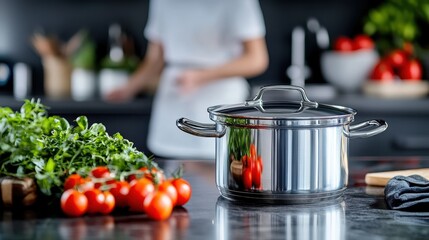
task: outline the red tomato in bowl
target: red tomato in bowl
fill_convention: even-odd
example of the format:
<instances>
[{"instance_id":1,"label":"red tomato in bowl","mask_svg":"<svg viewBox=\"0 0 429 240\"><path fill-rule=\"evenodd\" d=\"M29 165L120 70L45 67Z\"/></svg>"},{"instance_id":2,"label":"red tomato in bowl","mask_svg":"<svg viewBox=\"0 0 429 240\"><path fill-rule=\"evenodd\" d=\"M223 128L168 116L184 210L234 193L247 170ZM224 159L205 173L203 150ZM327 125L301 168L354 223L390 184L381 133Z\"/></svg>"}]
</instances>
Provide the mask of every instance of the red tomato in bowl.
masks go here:
<instances>
[{"instance_id":1,"label":"red tomato in bowl","mask_svg":"<svg viewBox=\"0 0 429 240\"><path fill-rule=\"evenodd\" d=\"M369 78L375 81L389 82L394 80L395 76L393 69L387 61L381 60L375 66Z\"/></svg>"},{"instance_id":2,"label":"red tomato in bowl","mask_svg":"<svg viewBox=\"0 0 429 240\"><path fill-rule=\"evenodd\" d=\"M405 63L403 65L400 69L399 75L401 79L405 80L406 81L417 81L421 80L422 76L422 69L421 65L419 61L415 59L411 59L413 60L408 61Z\"/></svg>"},{"instance_id":3,"label":"red tomato in bowl","mask_svg":"<svg viewBox=\"0 0 429 240\"><path fill-rule=\"evenodd\" d=\"M349 38L344 36L339 36L335 41L333 47L334 50L342 52L348 52L353 51L354 47L354 45L352 39Z\"/></svg>"},{"instance_id":4,"label":"red tomato in bowl","mask_svg":"<svg viewBox=\"0 0 429 240\"><path fill-rule=\"evenodd\" d=\"M399 68L400 67L407 62L407 57L408 57L406 52L402 50L398 49L396 49L389 53L386 58L390 65L395 68Z\"/></svg>"},{"instance_id":5,"label":"red tomato in bowl","mask_svg":"<svg viewBox=\"0 0 429 240\"><path fill-rule=\"evenodd\" d=\"M373 40L367 35L363 34L359 34L361 35L357 35L353 40L353 48L354 50L367 49L373 49L375 45Z\"/></svg>"}]
</instances>

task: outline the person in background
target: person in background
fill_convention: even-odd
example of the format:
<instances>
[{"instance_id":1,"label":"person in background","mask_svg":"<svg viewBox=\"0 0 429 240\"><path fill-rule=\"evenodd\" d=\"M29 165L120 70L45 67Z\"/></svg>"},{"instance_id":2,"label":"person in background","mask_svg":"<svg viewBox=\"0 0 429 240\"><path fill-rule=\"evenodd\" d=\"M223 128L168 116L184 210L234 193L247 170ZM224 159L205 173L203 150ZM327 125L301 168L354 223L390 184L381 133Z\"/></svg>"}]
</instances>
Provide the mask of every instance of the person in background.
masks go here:
<instances>
[{"instance_id":1,"label":"person in background","mask_svg":"<svg viewBox=\"0 0 429 240\"><path fill-rule=\"evenodd\" d=\"M147 144L150 151L158 157L174 158L215 159L215 146L213 138L206 138L196 137L183 132L175 126L178 118L184 117L201 122L210 122L207 108L213 105L243 103L249 96L249 85L245 78L255 76L264 72L268 65L268 55L265 40L265 27L263 17L258 0L151 0L149 10L149 17L144 33L148 40L148 44L144 59L140 66L130 78L127 85L110 93L107 99L113 101L123 101L131 99L148 86L153 86L149 83L160 79L153 103Z\"/></svg>"}]
</instances>

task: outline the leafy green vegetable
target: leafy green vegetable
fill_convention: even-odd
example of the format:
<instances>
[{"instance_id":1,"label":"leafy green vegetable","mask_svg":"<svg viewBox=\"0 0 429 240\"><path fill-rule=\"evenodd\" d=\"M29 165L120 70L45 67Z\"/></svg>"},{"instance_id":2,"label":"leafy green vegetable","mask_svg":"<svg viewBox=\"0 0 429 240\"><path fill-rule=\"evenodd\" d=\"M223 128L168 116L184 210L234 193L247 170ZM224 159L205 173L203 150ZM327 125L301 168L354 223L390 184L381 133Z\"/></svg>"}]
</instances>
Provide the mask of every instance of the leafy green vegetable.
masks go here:
<instances>
[{"instance_id":1,"label":"leafy green vegetable","mask_svg":"<svg viewBox=\"0 0 429 240\"><path fill-rule=\"evenodd\" d=\"M425 0L388 0L383 2L375 8L370 10L364 20L363 25L363 31L377 40L377 46L382 53L390 50L394 48L402 48L404 42L427 44L426 43L424 38L419 39L419 37L429 25L429 1Z\"/></svg>"},{"instance_id":2,"label":"leafy green vegetable","mask_svg":"<svg viewBox=\"0 0 429 240\"><path fill-rule=\"evenodd\" d=\"M153 168L158 166L143 153L133 147L133 143L124 138L118 133L111 136L107 133L104 125L100 123L95 123L90 126L87 117L81 116L75 120L76 126L72 126L66 119L58 116L48 116L46 108L40 101L26 100L18 113L7 107L0 107L0 176L13 176L21 178L26 177L35 178L41 192L47 195L59 195L63 188L63 182L67 176L84 168L106 165L111 166L120 171L129 171L144 167Z\"/></svg>"}]
</instances>

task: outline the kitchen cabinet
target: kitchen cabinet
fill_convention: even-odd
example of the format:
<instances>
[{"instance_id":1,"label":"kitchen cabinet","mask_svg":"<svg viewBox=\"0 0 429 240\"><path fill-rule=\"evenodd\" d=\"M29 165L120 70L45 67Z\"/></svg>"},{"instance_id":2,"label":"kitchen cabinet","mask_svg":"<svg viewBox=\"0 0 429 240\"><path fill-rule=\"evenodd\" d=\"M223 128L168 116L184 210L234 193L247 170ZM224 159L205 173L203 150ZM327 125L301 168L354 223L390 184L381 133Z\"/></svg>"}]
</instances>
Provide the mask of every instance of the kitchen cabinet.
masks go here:
<instances>
[{"instance_id":1,"label":"kitchen cabinet","mask_svg":"<svg viewBox=\"0 0 429 240\"><path fill-rule=\"evenodd\" d=\"M429 121L429 98L413 99L382 99L356 94L354 95L340 95L331 99L321 99L313 98L309 95L310 99L322 103L340 105L353 108L358 111L354 123L372 119L384 119L389 125L387 130L379 135L364 139L350 139L349 144L349 156L394 156L417 155L429 155ZM119 132L126 138L133 142L138 149L146 153L151 154L147 147L146 141L152 101L151 97L146 96L127 103L110 103L99 100L84 102L77 102L70 100L56 100L42 99L42 103L50 107L49 111L50 115L60 115L71 121L81 115L86 115L91 123L99 122L104 124L110 134ZM0 106L8 106L17 110L23 103L8 96L0 96ZM276 98L281 96L275 94Z\"/></svg>"}]
</instances>

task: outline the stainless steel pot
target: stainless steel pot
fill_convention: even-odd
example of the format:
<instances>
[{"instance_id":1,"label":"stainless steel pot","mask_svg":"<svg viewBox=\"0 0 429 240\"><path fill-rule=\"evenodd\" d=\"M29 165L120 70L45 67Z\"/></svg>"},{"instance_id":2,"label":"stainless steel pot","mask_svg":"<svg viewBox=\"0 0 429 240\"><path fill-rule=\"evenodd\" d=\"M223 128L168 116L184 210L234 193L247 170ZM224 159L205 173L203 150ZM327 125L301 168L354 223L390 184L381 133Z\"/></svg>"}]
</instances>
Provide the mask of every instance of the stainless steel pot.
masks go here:
<instances>
[{"instance_id":1,"label":"stainless steel pot","mask_svg":"<svg viewBox=\"0 0 429 240\"><path fill-rule=\"evenodd\" d=\"M185 118L177 119L177 126L184 131L199 136L216 138L216 183L221 195L229 199L257 201L261 202L302 203L308 203L340 197L348 184L348 139L374 136L386 130L388 124L382 120L372 120L351 126L356 110L347 107L321 104L309 100L304 90L298 86L283 86L262 87L255 98L242 104L213 106L208 108L209 116L216 124L203 124ZM302 101L263 101L263 95L270 90L297 91L301 94Z\"/></svg>"}]
</instances>

